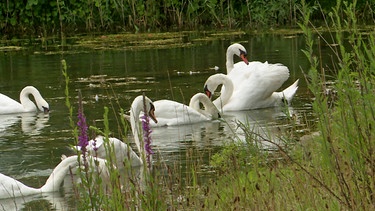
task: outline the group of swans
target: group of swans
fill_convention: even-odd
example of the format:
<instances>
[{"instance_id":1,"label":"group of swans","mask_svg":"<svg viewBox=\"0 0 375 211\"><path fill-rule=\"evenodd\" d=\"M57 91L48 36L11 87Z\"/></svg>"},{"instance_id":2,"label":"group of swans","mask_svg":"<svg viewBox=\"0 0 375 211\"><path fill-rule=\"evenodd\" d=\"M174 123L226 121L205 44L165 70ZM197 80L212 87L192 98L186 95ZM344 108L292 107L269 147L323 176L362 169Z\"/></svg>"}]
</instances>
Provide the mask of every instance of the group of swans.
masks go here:
<instances>
[{"instance_id":1,"label":"group of swans","mask_svg":"<svg viewBox=\"0 0 375 211\"><path fill-rule=\"evenodd\" d=\"M148 98L144 96L139 96L135 98L131 106L130 113L130 124L136 146L140 155L134 152L129 145L116 138L106 138L99 136L94 139L89 141L89 145L86 148L90 155L96 157L101 171L105 172L106 167L105 160L108 156L108 151L105 145L106 140L114 150L117 165L123 163L125 159L129 159L131 166L139 166L143 164L142 154L143 150L139 138L140 134L139 125L139 118L145 108L149 117L154 121L150 126L166 126L188 124L220 118L220 111L227 111L244 110L269 107L280 105L284 100L290 102L298 88L298 79L292 85L280 92L276 92L289 77L289 71L287 67L281 64L272 64L257 62L248 62L246 50L242 45L236 43L228 47L226 67L227 67L227 74L216 74L209 77L204 86L205 94L199 93L193 96L190 101L189 106L170 100L161 100L153 102ZM53 171L44 185L40 188L35 188L29 187L14 179L0 173L0 198L24 196L39 193L57 191L70 167L78 166L77 156L72 156L63 160ZM0 93L0 114L18 113L40 111L49 112L49 105L42 97L37 89L31 86L27 86L21 91L19 103ZM222 85L221 96L212 102L210 99L220 84ZM243 61L234 64L233 59L234 55L239 56ZM31 94L35 97L36 105L27 97ZM202 103L205 109L199 108Z\"/></svg>"},{"instance_id":2,"label":"group of swans","mask_svg":"<svg viewBox=\"0 0 375 211\"><path fill-rule=\"evenodd\" d=\"M256 109L277 106L286 103L290 103L298 88L298 79L291 85L280 92L276 92L289 77L289 71L287 67L281 64L270 64L267 62L262 63L257 61L253 62L247 62L247 60L243 58L246 54L246 50L242 45L235 43L228 47L227 52L227 75L223 74L216 74L209 77L204 85L204 90L207 96L211 98L219 85L222 85L221 95L215 100L213 102L220 111L234 111ZM245 61L234 64L233 59L234 54L235 55L239 56Z\"/></svg>"},{"instance_id":3,"label":"group of swans","mask_svg":"<svg viewBox=\"0 0 375 211\"><path fill-rule=\"evenodd\" d=\"M148 97L138 96L134 100L131 106L130 113L130 123L135 143L140 155L137 155L127 144L116 138L110 138L106 139L101 136L96 137L95 139L91 140L86 148L90 157L94 157L99 163L100 170L104 172L106 166L105 162L108 157L108 146L112 146L114 153L117 165L120 165L124 163L125 159L129 159L131 166L139 166L143 164L142 154L144 150L141 148L141 144L139 138L140 134L139 125L139 117L144 110L144 106L150 118L156 123L159 123L154 114L155 110L155 106L151 100ZM53 171L44 185L40 188L34 188L27 186L20 182L10 177L0 173L0 198L7 198L24 196L41 193L53 192L58 190L65 176L70 168L78 165L77 161L78 157L76 156L72 156L63 160ZM191 108L183 108L187 110L199 107L200 98L206 98L210 102L207 96L199 94L192 98L191 104ZM105 146L105 142L107 139L109 145ZM203 113L207 111L201 110L199 111ZM160 114L161 118L163 115L161 112ZM193 113L197 112L202 114L195 110ZM79 146L75 148L79 150Z\"/></svg>"},{"instance_id":4,"label":"group of swans","mask_svg":"<svg viewBox=\"0 0 375 211\"><path fill-rule=\"evenodd\" d=\"M184 105L184 104L169 100L161 100L153 102L147 97L139 96L134 99L131 106L129 119L131 128L136 146L140 156L144 150L141 146L139 138L141 136L139 126L139 120L144 110L144 105L146 105L146 110L149 117L154 121L149 124L154 127L197 123L197 122L208 121L214 118L219 118L220 116L219 112L217 109L205 94L201 93L197 93L191 98L189 106ZM108 147L104 147L107 140L110 147L111 145L115 155L116 163L120 166L124 164L124 159L129 159L131 166L139 166L143 164L143 159L133 151L129 145L116 138L109 138L107 139L102 136L98 136L94 139L90 140L88 145L86 148L90 155L99 157L104 159L108 157ZM202 103L205 109L200 109L200 103ZM77 147L75 148L79 149L81 148Z\"/></svg>"},{"instance_id":5,"label":"group of swans","mask_svg":"<svg viewBox=\"0 0 375 211\"><path fill-rule=\"evenodd\" d=\"M0 199L7 198L22 197L35 194L45 193L58 191L61 184L71 168L78 166L78 156L74 155L63 159L55 168L44 185L40 188L36 188L30 187L13 178L0 173ZM107 160L108 156L107 151L109 147L104 146L104 139L102 136L98 136L94 140L90 140L86 150L90 153L88 161L97 161L92 163L94 163L99 167L95 170L99 171L101 177L108 178ZM145 105L149 115L153 120L157 122L153 113L154 111L154 107L151 100L146 97L144 105L142 98L144 96L138 96L133 102L130 113L131 113L131 127L138 150L141 150L140 144L138 136L139 128L138 123L139 119L138 117ZM110 145L114 152L117 165L124 162L124 159L129 157L132 166L139 166L143 164L143 159L134 152L128 145L116 138L108 138ZM79 150L79 146L75 148Z\"/></svg>"}]
</instances>

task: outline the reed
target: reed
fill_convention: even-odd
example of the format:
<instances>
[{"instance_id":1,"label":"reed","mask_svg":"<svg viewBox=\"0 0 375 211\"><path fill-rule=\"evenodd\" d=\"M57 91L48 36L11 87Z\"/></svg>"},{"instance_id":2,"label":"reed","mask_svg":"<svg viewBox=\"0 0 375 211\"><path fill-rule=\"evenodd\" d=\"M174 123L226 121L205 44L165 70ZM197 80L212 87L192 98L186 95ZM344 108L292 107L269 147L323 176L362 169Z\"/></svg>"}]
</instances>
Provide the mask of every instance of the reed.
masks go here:
<instances>
[{"instance_id":1,"label":"reed","mask_svg":"<svg viewBox=\"0 0 375 211\"><path fill-rule=\"evenodd\" d=\"M310 10L304 3L301 12L304 18L300 25L306 37L307 46L304 52L311 65L310 69L305 71L310 90L315 96L313 106L316 116L316 129L320 133L307 140L295 142L293 148L287 148L266 137L262 139L277 147L277 152L272 154L255 149L258 153L253 152L249 155L245 150L255 146L247 143L242 146L230 145L222 153L216 165L223 167L223 175L210 186L211 197L206 198L205 207L258 210L304 210L308 209L319 210L325 209L332 210L374 210L374 133L373 125L375 120L374 112L374 68L374 36L370 34L362 34L358 27L356 17L356 1L349 3L338 1L330 16L330 21L326 22L331 32L330 38L323 37L312 23ZM320 45L331 46L332 54L336 56L332 61L333 65L323 64ZM333 84L333 92L328 92L327 83ZM243 154L247 154L248 161L246 166ZM293 143L289 136L285 142ZM275 155L279 155L278 159L273 159ZM240 162L242 165L233 165ZM231 166L237 167L232 170Z\"/></svg>"}]
</instances>

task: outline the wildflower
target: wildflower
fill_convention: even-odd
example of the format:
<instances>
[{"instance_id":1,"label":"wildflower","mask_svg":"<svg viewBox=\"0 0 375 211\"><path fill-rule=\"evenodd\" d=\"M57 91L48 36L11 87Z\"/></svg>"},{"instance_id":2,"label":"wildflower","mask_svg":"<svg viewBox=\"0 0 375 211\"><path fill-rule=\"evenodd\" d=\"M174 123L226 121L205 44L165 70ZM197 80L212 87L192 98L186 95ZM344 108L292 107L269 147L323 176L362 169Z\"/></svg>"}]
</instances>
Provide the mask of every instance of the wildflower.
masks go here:
<instances>
[{"instance_id":1,"label":"wildflower","mask_svg":"<svg viewBox=\"0 0 375 211\"><path fill-rule=\"evenodd\" d=\"M152 131L150 127L149 121L149 117L147 114L147 112L144 112L144 114L141 118L142 122L143 135L144 143L144 147L146 154L146 160L148 164L149 168L151 165L151 157L154 152L152 151L151 144L152 139L151 138L151 133Z\"/></svg>"},{"instance_id":2,"label":"wildflower","mask_svg":"<svg viewBox=\"0 0 375 211\"><path fill-rule=\"evenodd\" d=\"M88 137L87 130L88 132L88 127L86 123L86 118L83 112L82 97L80 92L79 91L79 95L78 114L78 120L77 125L79 130L78 139L78 146L80 146L81 150L83 155L85 155L87 150L86 148L88 144Z\"/></svg>"}]
</instances>

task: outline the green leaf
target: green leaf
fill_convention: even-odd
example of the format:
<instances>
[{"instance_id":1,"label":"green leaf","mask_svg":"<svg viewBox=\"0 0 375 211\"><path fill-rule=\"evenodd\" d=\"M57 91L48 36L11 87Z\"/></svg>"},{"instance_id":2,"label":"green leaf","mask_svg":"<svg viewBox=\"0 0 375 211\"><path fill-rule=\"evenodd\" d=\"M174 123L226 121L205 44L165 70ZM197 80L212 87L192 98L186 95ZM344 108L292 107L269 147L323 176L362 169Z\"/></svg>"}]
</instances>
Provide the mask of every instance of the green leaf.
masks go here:
<instances>
[{"instance_id":1,"label":"green leaf","mask_svg":"<svg viewBox=\"0 0 375 211\"><path fill-rule=\"evenodd\" d=\"M10 23L13 27L14 26L17 24L17 21L15 17L11 17L13 18L10 18Z\"/></svg>"}]
</instances>

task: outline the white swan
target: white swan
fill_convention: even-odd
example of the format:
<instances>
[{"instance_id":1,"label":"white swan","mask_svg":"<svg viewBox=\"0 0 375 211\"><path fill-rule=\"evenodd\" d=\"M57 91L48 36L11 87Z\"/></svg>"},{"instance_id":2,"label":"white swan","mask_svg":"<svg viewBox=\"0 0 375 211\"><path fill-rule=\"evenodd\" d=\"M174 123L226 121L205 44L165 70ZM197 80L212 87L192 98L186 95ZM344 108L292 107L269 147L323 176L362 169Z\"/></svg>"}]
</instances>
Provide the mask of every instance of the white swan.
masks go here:
<instances>
[{"instance_id":1,"label":"white swan","mask_svg":"<svg viewBox=\"0 0 375 211\"><path fill-rule=\"evenodd\" d=\"M218 86L222 84L224 88L223 88L220 96L213 102L218 109L222 111L228 111L245 110L278 106L285 100L289 103L292 99L298 88L298 79L292 85L280 92L275 92L289 76L289 72L287 68L284 69L272 68L267 71L259 69L254 69L249 78L245 79L244 83L234 85L232 81L229 77L223 74L216 74L209 77L204 86L205 92L210 99ZM277 66L280 64L274 64Z\"/></svg>"},{"instance_id":2,"label":"white swan","mask_svg":"<svg viewBox=\"0 0 375 211\"><path fill-rule=\"evenodd\" d=\"M242 83L247 83L251 80L255 80L250 78L254 72L261 71L264 76L262 76L262 79L268 80L272 77L278 77L275 86L279 86L278 89L289 77L289 71L287 67L281 64L270 64L267 62L261 63L263 62L256 61L248 62L245 56L247 55L246 50L241 44L235 43L228 47L226 56L227 56L226 66L227 70L227 75L232 81L234 85L234 89L236 92L238 88L241 87ZM238 62L235 64L233 64L233 58L234 54L242 58L244 62ZM258 75L254 77L261 77ZM277 88L273 90L274 92ZM254 74L260 74L259 73Z\"/></svg>"},{"instance_id":3,"label":"white swan","mask_svg":"<svg viewBox=\"0 0 375 211\"><path fill-rule=\"evenodd\" d=\"M143 159L134 152L127 144L116 138L108 138L108 145L105 146L105 140L103 136L97 136L94 140L90 140L88 145L86 148L91 156L96 156L107 160L108 156L107 152L110 145L113 152L116 160L117 166L123 166L124 159L130 159L131 166L139 166L143 164ZM139 136L141 131L139 131L139 117L145 106L149 116L154 122L157 122L154 112L155 108L151 100L147 97L145 97L145 104L143 101L143 96L137 96L134 100L131 106L130 113L130 122L132 131L136 145L138 149L138 152L142 154L143 150L140 143ZM78 150L80 150L79 146L74 147Z\"/></svg>"},{"instance_id":4,"label":"white swan","mask_svg":"<svg viewBox=\"0 0 375 211\"><path fill-rule=\"evenodd\" d=\"M220 117L219 111L206 95L202 93L197 93L192 97L188 106L184 104L175 101L167 100L159 100L154 102L155 108L155 115L158 119L158 123L152 124L151 122L151 126L169 126L176 125L191 124L204 121L209 121ZM204 110L200 108L200 103L202 103Z\"/></svg>"},{"instance_id":5,"label":"white swan","mask_svg":"<svg viewBox=\"0 0 375 211\"><path fill-rule=\"evenodd\" d=\"M1 94L0 95L0 114L20 113L29 112L35 112L39 109L41 111L46 112L44 113L49 112L49 106L48 104L43 98L39 92L35 87L31 86L25 86L27 87L23 88L20 94L20 103L12 99L5 95ZM33 95L36 102L36 105L30 100L29 95Z\"/></svg>"},{"instance_id":6,"label":"white swan","mask_svg":"<svg viewBox=\"0 0 375 211\"><path fill-rule=\"evenodd\" d=\"M44 185L40 188L35 188L27 186L15 179L0 173L0 199L6 198L21 197L29 195L36 194L58 191L62 182L69 171L69 169L78 165L78 156L73 156L66 158L59 163L55 168L49 177ZM106 160L94 158L88 157L88 161L93 161L98 164L99 173L103 176L107 177L108 171L105 161Z\"/></svg>"}]
</instances>

